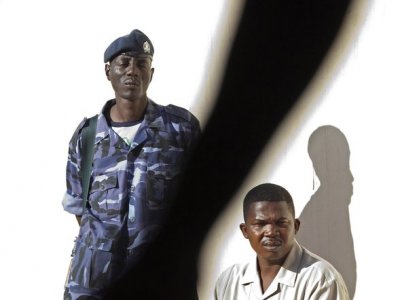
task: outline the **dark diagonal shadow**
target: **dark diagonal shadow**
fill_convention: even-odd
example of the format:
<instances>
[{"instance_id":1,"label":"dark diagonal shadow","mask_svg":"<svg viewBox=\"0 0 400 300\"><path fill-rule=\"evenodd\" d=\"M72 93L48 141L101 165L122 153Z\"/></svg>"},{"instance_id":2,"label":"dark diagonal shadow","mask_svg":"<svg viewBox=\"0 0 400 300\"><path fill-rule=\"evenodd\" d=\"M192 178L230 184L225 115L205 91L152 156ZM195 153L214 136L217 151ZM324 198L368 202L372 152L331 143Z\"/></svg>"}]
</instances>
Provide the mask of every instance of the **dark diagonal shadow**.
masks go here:
<instances>
[{"instance_id":1,"label":"dark diagonal shadow","mask_svg":"<svg viewBox=\"0 0 400 300\"><path fill-rule=\"evenodd\" d=\"M347 285L351 299L353 299L356 287L356 262L349 213L349 207L353 190L353 177L349 167L350 149L346 137L337 127L327 125L320 127L313 132L309 139L308 150L316 174L320 182L320 186L312 196L300 215L301 225L297 237L298 241L308 249L331 262L342 275Z\"/></svg>"},{"instance_id":2,"label":"dark diagonal shadow","mask_svg":"<svg viewBox=\"0 0 400 300\"><path fill-rule=\"evenodd\" d=\"M273 0L250 0L245 2L241 18L229 55L215 106L204 129L202 137L185 176L183 184L172 212L159 237L143 258L130 273L111 289L109 299L161 299L188 300L195 299L195 292L197 281L197 262L203 241L213 223L238 189L268 141L282 120L303 92L316 72L335 38L345 15L351 0L297 0L293 1ZM181 37L176 41L186 41L185 37Z\"/></svg>"}]
</instances>

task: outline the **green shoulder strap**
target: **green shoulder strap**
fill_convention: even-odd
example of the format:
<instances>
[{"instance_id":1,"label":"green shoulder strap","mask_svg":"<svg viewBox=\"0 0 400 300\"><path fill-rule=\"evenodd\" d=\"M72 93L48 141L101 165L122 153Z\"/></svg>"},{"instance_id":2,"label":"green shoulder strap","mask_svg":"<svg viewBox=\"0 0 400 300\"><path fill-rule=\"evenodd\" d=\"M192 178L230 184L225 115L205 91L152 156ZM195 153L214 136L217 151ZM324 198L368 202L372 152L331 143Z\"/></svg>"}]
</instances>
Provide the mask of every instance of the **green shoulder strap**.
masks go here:
<instances>
[{"instance_id":1,"label":"green shoulder strap","mask_svg":"<svg viewBox=\"0 0 400 300\"><path fill-rule=\"evenodd\" d=\"M83 211L86 209L86 205L88 200L90 177L92 169L92 165L95 139L98 115L95 115L87 120L87 125L82 130L82 136L81 163L82 161L81 168L82 191L83 205Z\"/></svg>"}]
</instances>

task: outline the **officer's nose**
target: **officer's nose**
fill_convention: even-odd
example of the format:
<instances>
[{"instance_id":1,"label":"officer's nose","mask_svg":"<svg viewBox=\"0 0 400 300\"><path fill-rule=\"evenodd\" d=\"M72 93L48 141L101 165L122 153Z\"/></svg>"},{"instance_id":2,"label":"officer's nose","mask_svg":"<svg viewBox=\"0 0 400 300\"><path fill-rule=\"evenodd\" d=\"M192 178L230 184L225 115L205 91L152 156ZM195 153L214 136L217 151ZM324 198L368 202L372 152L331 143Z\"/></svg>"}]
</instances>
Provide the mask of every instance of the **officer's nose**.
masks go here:
<instances>
[{"instance_id":1,"label":"officer's nose","mask_svg":"<svg viewBox=\"0 0 400 300\"><path fill-rule=\"evenodd\" d=\"M137 75L137 66L136 66L134 58L131 58L129 64L127 68L127 75L134 76L136 73Z\"/></svg>"}]
</instances>

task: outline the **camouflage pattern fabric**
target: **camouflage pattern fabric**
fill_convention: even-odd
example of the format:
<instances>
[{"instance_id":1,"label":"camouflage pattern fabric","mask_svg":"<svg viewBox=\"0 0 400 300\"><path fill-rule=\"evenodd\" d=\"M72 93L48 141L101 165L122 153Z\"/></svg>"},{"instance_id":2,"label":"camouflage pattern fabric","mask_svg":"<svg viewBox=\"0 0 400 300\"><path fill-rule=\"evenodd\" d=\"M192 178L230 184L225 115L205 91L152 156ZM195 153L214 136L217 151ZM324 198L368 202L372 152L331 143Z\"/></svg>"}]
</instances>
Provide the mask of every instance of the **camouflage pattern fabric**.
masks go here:
<instances>
[{"instance_id":1,"label":"camouflage pattern fabric","mask_svg":"<svg viewBox=\"0 0 400 300\"><path fill-rule=\"evenodd\" d=\"M127 145L123 140L108 124L106 114L116 100L109 100L98 117L91 180L87 207L83 209L82 191L80 173L81 131L86 120L81 121L70 142L67 169L67 190L62 203L65 210L73 214L82 216L79 234L75 242L74 254L65 293L65 299L101 299L101 293L123 270L127 256L137 248L150 242L154 239L176 191L186 161L200 134L199 122L189 111L173 105L161 106L149 100L144 118L131 145Z\"/></svg>"}]
</instances>

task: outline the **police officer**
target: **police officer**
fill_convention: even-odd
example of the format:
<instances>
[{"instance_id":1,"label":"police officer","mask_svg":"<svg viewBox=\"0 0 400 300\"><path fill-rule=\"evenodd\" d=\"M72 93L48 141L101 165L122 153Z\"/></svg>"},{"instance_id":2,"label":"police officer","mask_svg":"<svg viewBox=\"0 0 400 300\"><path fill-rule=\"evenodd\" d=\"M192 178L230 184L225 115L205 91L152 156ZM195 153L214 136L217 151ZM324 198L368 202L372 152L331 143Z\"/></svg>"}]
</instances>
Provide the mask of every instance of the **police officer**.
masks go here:
<instances>
[{"instance_id":1,"label":"police officer","mask_svg":"<svg viewBox=\"0 0 400 300\"><path fill-rule=\"evenodd\" d=\"M173 105L163 106L157 104L148 98L146 93L154 73L152 62L154 51L153 44L143 32L136 29L129 34L121 37L112 42L104 53L105 73L115 93L115 99L109 100L98 115L88 201L84 207L82 196L81 170L82 154L82 132L87 120L83 120L76 130L70 142L67 166L67 190L63 200L63 206L66 211L77 216L80 227L79 234L75 242L74 255L64 294L64 299L101 299L108 285L119 276L128 262L140 258L140 253L156 236L173 198L186 162L200 134L199 122L189 111Z\"/></svg>"}]
</instances>

